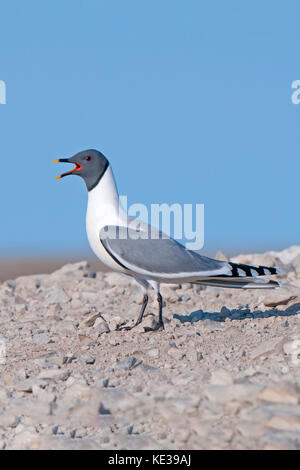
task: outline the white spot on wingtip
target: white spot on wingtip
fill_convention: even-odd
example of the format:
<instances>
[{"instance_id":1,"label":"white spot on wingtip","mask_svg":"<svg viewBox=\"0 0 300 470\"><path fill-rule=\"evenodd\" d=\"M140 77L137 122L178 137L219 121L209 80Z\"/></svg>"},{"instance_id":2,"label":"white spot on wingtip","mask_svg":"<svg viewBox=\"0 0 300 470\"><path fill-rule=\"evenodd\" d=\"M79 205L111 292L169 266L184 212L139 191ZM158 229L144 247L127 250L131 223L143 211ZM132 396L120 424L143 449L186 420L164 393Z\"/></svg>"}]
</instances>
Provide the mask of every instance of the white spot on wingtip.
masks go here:
<instances>
[{"instance_id":1,"label":"white spot on wingtip","mask_svg":"<svg viewBox=\"0 0 300 470\"><path fill-rule=\"evenodd\" d=\"M246 277L246 275L245 271L241 270L243 269L238 268L237 271L239 276L242 277Z\"/></svg>"}]
</instances>

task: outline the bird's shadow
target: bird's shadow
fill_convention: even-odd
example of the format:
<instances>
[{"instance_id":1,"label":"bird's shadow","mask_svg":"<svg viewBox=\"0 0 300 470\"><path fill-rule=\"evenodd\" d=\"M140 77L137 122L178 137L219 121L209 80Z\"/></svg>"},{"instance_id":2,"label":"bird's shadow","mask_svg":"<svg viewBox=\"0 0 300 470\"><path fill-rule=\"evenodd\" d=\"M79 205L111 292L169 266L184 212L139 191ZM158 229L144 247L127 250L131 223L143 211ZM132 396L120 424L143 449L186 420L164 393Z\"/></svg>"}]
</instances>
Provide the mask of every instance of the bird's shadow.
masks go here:
<instances>
[{"instance_id":1,"label":"bird's shadow","mask_svg":"<svg viewBox=\"0 0 300 470\"><path fill-rule=\"evenodd\" d=\"M300 303L296 303L288 307L284 310L280 310L277 308L273 308L269 310L265 311L259 310L252 310L247 306L244 308L240 307L239 309L229 309L225 307L221 308L220 312L216 312L212 313L201 310L197 310L192 312L188 315L184 315L174 314L173 317L178 320L182 323L188 322L193 323L206 320L207 319L212 320L218 322L224 322L228 319L233 320L244 320L247 318L251 318L255 319L273 317L285 317L294 316L300 313Z\"/></svg>"}]
</instances>

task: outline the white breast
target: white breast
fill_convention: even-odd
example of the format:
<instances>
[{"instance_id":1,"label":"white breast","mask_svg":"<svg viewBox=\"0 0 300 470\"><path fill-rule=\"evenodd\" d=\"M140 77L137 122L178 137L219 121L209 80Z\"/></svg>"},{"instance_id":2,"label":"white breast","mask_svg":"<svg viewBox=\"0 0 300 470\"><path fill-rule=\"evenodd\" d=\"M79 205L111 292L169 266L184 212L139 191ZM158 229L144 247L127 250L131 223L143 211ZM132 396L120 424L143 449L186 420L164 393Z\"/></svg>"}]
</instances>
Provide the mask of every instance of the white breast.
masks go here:
<instances>
[{"instance_id":1,"label":"white breast","mask_svg":"<svg viewBox=\"0 0 300 470\"><path fill-rule=\"evenodd\" d=\"M109 166L105 173L96 187L88 192L88 203L86 217L86 230L89 243L93 251L101 261L112 269L123 272L125 270L114 261L104 248L99 238L100 230L107 225L117 225L128 219L125 213L119 205L119 198L113 174L111 169Z\"/></svg>"}]
</instances>

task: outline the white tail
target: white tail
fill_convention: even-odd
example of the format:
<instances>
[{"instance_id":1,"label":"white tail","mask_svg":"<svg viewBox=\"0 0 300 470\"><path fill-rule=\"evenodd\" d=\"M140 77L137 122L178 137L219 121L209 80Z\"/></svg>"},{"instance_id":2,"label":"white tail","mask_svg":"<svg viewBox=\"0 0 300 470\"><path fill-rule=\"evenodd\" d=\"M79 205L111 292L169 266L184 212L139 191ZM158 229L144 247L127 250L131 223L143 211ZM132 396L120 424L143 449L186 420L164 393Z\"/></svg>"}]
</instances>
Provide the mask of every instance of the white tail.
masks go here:
<instances>
[{"instance_id":1,"label":"white tail","mask_svg":"<svg viewBox=\"0 0 300 470\"><path fill-rule=\"evenodd\" d=\"M197 281L196 284L200 284L202 285L219 287L232 288L255 289L274 289L280 287L280 283L276 281L271 280L264 278L225 278L219 277L217 278L209 278L202 280Z\"/></svg>"}]
</instances>

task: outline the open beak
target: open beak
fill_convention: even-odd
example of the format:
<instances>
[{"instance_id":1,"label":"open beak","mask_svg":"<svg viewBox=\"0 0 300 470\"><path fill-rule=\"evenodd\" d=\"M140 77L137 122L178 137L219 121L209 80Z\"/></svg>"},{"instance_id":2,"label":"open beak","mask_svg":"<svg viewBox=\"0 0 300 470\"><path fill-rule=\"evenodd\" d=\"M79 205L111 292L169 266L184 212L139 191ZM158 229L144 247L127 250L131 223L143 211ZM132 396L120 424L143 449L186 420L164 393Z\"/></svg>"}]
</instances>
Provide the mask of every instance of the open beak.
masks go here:
<instances>
[{"instance_id":1,"label":"open beak","mask_svg":"<svg viewBox=\"0 0 300 470\"><path fill-rule=\"evenodd\" d=\"M81 169L82 169L82 167L79 163L73 162L68 159L67 159L61 158L63 159L57 159L52 162L53 163L61 162L66 163L71 163L75 165L75 167L71 170L68 172L62 174L56 177L55 180L59 179L65 176L72 174Z\"/></svg>"}]
</instances>

